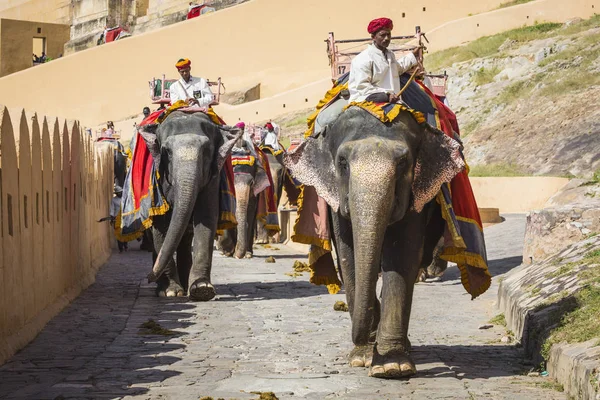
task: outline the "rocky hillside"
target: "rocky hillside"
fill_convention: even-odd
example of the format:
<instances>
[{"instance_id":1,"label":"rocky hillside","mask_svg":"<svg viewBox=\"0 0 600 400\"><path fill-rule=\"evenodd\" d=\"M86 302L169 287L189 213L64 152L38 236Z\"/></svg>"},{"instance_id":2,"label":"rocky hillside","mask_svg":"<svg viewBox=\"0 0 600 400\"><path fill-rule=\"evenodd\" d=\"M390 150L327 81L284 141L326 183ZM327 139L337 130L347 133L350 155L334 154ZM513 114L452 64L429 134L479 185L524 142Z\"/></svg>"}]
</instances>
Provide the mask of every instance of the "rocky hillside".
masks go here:
<instances>
[{"instance_id":1,"label":"rocky hillside","mask_svg":"<svg viewBox=\"0 0 600 400\"><path fill-rule=\"evenodd\" d=\"M588 20L574 20L565 24L543 23L480 39L461 47L446 50L426 56L426 68L431 71L448 71L448 99L452 109L456 112L462 129L467 160L472 168L472 175L488 176L543 175L591 177L600 167L600 15Z\"/></svg>"}]
</instances>

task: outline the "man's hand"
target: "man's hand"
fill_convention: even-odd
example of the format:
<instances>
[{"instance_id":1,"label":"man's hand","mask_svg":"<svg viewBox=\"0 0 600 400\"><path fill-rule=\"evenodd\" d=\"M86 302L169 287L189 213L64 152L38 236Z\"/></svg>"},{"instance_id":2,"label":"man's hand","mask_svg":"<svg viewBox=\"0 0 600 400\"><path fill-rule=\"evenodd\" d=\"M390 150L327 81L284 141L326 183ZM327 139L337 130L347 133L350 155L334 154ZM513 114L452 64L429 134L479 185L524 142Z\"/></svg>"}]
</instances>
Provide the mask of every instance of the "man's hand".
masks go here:
<instances>
[{"instance_id":1,"label":"man's hand","mask_svg":"<svg viewBox=\"0 0 600 400\"><path fill-rule=\"evenodd\" d=\"M389 102L392 103L396 103L400 100L400 96L399 96L395 94L389 94Z\"/></svg>"},{"instance_id":2,"label":"man's hand","mask_svg":"<svg viewBox=\"0 0 600 400\"><path fill-rule=\"evenodd\" d=\"M199 103L197 99L193 98L189 98L185 101L189 104L187 105L199 105Z\"/></svg>"}]
</instances>

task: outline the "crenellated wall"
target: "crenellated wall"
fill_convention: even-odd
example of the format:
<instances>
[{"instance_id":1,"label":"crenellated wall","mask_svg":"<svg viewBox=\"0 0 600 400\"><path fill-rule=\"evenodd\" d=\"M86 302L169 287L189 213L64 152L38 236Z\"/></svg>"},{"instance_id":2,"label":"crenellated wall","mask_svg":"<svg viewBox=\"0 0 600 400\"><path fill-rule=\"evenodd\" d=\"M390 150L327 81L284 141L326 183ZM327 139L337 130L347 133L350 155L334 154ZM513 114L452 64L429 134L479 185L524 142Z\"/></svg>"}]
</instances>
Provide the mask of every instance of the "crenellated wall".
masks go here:
<instances>
[{"instance_id":1,"label":"crenellated wall","mask_svg":"<svg viewBox=\"0 0 600 400\"><path fill-rule=\"evenodd\" d=\"M89 136L83 135L78 122L26 112L22 109L9 109L0 105L0 152L1 176L0 192L1 212L0 265L0 364L35 337L45 324L94 280L97 270L110 256L110 227L108 223L97 223L98 219L107 216L113 188L113 148L109 145L94 145Z\"/></svg>"}]
</instances>

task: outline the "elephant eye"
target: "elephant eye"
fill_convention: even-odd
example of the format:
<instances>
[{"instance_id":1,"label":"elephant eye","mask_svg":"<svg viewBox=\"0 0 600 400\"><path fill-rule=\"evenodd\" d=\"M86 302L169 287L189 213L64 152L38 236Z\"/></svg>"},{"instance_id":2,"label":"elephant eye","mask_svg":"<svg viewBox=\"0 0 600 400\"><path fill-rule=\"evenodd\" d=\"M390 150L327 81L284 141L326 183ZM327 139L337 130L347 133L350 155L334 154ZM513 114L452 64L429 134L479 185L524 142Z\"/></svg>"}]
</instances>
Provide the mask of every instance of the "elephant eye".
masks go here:
<instances>
[{"instance_id":1,"label":"elephant eye","mask_svg":"<svg viewBox=\"0 0 600 400\"><path fill-rule=\"evenodd\" d=\"M340 168L344 170L347 169L347 160L345 158L341 157L340 157L338 161L338 164Z\"/></svg>"}]
</instances>

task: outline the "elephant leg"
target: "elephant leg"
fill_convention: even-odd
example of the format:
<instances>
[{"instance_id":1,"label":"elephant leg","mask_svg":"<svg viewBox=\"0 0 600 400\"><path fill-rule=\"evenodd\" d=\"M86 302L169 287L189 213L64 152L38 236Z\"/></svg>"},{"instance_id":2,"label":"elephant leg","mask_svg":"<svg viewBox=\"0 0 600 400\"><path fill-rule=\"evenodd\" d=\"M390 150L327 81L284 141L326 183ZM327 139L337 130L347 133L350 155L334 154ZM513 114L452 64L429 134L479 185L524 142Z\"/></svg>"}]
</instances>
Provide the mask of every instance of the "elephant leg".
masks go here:
<instances>
[{"instance_id":1,"label":"elephant leg","mask_svg":"<svg viewBox=\"0 0 600 400\"><path fill-rule=\"evenodd\" d=\"M215 290L211 282L211 273L213 254L213 242L216 231L218 220L219 207L218 200L218 180L215 176L198 196L195 206L193 216L193 226L194 224L193 241L192 265L189 277L189 296L191 300L200 301L207 301L213 298L216 294Z\"/></svg>"},{"instance_id":2,"label":"elephant leg","mask_svg":"<svg viewBox=\"0 0 600 400\"><path fill-rule=\"evenodd\" d=\"M355 269L352 226L350 221L344 218L337 212L331 212L331 216L333 235L337 256L338 266L342 272L342 276L349 312L352 319L354 309L355 295ZM352 367L369 367L371 363L373 348L377 327L379 320L379 313L375 312L376 316L370 337L372 338L367 345L355 345L349 356L349 362ZM379 310L379 302L376 300L376 304L377 312Z\"/></svg>"},{"instance_id":3,"label":"elephant leg","mask_svg":"<svg viewBox=\"0 0 600 400\"><path fill-rule=\"evenodd\" d=\"M374 350L370 376L382 378L398 378L410 376L416 374L416 367L408 353L410 346L408 339L408 331L414 287L421 260L424 240L425 224L425 210L421 213L409 212L404 219L388 228L384 240L382 256L382 275L383 281L381 311L381 318Z\"/></svg>"},{"instance_id":4,"label":"elephant leg","mask_svg":"<svg viewBox=\"0 0 600 400\"><path fill-rule=\"evenodd\" d=\"M256 242L258 244L265 244L269 243L269 239L267 230L263 222L259 220L257 220L256 225L257 229Z\"/></svg>"},{"instance_id":5,"label":"elephant leg","mask_svg":"<svg viewBox=\"0 0 600 400\"><path fill-rule=\"evenodd\" d=\"M177 267L181 285L186 292L189 285L189 277L193 260L192 259L192 251L193 231L193 227L190 225L186 231L177 249L176 257L177 259Z\"/></svg>"},{"instance_id":6,"label":"elephant leg","mask_svg":"<svg viewBox=\"0 0 600 400\"><path fill-rule=\"evenodd\" d=\"M423 257L421 261L421 270L425 270L425 277L441 277L447 268L448 262L440 258L443 251L444 240L443 233L444 235L445 222L442 216L440 206L436 203L432 203L429 208L430 212L427 225L423 253Z\"/></svg>"},{"instance_id":7,"label":"elephant leg","mask_svg":"<svg viewBox=\"0 0 600 400\"><path fill-rule=\"evenodd\" d=\"M219 246L222 254L228 257L232 257L234 253L237 240L237 233L236 228L231 228L233 229L228 229L224 230L223 234L219 236L218 241Z\"/></svg>"},{"instance_id":8,"label":"elephant leg","mask_svg":"<svg viewBox=\"0 0 600 400\"><path fill-rule=\"evenodd\" d=\"M175 260L171 259L165 271L158 280L157 283L156 294L160 297L176 297L185 295L179 279L178 272ZM154 217L153 226L153 242L154 246L153 261L156 259L156 255L160 250L162 248L170 220L170 216L158 216Z\"/></svg>"},{"instance_id":9,"label":"elephant leg","mask_svg":"<svg viewBox=\"0 0 600 400\"><path fill-rule=\"evenodd\" d=\"M245 258L252 258L253 254L253 249L257 217L256 219L257 211L257 206L258 200L257 196L251 194L249 199L248 206L248 219L247 230L248 228L247 236L248 240L246 249Z\"/></svg>"}]
</instances>

